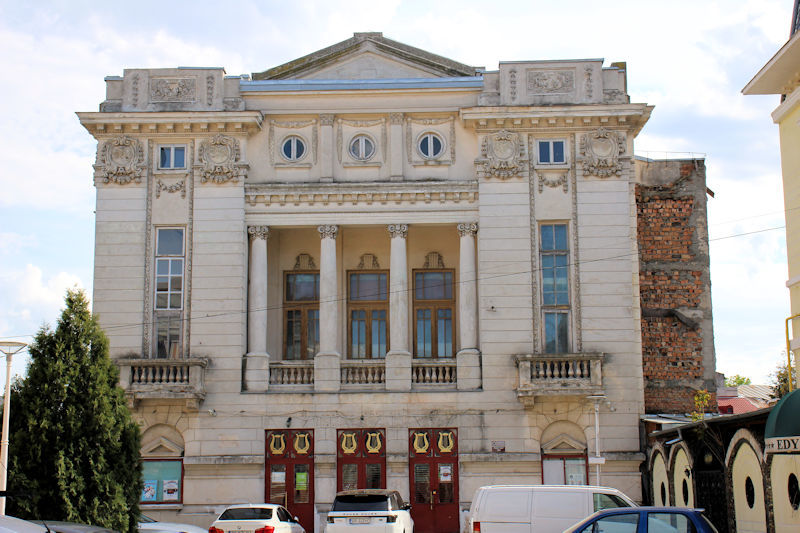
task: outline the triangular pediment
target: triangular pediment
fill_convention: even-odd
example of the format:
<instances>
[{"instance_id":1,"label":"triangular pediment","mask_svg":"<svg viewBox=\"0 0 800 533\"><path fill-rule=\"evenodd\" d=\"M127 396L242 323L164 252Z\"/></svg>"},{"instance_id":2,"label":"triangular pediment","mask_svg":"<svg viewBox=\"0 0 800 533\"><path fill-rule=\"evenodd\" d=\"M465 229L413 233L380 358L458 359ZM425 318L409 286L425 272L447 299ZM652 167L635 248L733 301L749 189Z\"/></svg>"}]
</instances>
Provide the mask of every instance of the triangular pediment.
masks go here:
<instances>
[{"instance_id":1,"label":"triangular pediment","mask_svg":"<svg viewBox=\"0 0 800 533\"><path fill-rule=\"evenodd\" d=\"M403 78L430 78L472 76L476 75L478 69L384 37L381 33L356 33L352 38L260 73L252 73L253 80L302 79L380 79Z\"/></svg>"},{"instance_id":2,"label":"triangular pediment","mask_svg":"<svg viewBox=\"0 0 800 533\"><path fill-rule=\"evenodd\" d=\"M566 434L561 434L555 438L541 445L543 453L558 454L575 454L584 453L586 450L585 444L580 442Z\"/></svg>"},{"instance_id":3,"label":"triangular pediment","mask_svg":"<svg viewBox=\"0 0 800 533\"><path fill-rule=\"evenodd\" d=\"M159 437L143 444L141 451L143 456L181 456L183 453L183 447L164 437Z\"/></svg>"}]
</instances>

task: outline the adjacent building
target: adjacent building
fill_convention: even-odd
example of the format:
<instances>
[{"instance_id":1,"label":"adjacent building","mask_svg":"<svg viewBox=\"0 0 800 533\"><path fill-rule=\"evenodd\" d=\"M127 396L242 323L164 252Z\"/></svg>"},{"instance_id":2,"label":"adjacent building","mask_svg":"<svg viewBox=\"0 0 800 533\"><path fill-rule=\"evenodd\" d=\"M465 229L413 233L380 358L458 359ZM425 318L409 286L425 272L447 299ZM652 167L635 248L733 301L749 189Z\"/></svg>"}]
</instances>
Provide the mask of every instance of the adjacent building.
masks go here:
<instances>
[{"instance_id":1,"label":"adjacent building","mask_svg":"<svg viewBox=\"0 0 800 533\"><path fill-rule=\"evenodd\" d=\"M661 282L652 272L665 268L676 287L707 274L707 242L686 268L659 262L659 239L642 236L643 202L662 202L654 188L667 173L683 180L666 194L706 197L702 160L636 170L632 146L653 107L628 101L625 64L605 66L602 59L501 62L497 72L476 68L370 33L359 33L344 42L252 76L226 76L222 68L130 69L106 79L107 95L98 112L77 113L83 126L99 141L94 176L97 193L94 302L143 436L145 490L141 504L155 515L206 525L224 504L262 500L286 503L308 530L319 531L336 490L355 488L396 487L411 504L417 531L455 531L476 487L490 483L602 483L641 498L640 416L645 412L645 391L658 385L656 368L671 356L653 352L643 366L643 327L674 331L684 327L704 337L687 348L693 366L656 391L653 410L672 409L662 388L672 386L683 403L714 369L709 303L701 298L648 304L643 318L639 287ZM703 217L675 215L701 243L706 237Z\"/></svg>"}]
</instances>

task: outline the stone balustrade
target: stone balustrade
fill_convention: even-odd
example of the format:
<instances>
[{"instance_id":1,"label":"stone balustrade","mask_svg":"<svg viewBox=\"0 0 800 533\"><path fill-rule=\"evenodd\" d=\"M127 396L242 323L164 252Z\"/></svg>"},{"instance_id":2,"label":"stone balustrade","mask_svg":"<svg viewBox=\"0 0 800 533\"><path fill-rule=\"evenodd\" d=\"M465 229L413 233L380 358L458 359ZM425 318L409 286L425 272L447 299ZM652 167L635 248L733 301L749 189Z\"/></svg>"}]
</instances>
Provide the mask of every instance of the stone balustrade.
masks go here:
<instances>
[{"instance_id":1,"label":"stone balustrade","mask_svg":"<svg viewBox=\"0 0 800 533\"><path fill-rule=\"evenodd\" d=\"M208 359L192 357L184 359L152 359L130 358L118 359L114 361L120 369L120 383L133 406L139 401L146 399L174 399L185 400L188 409L197 409L204 398L206 393L204 385L205 370L208 364Z\"/></svg>"},{"instance_id":2,"label":"stone balustrade","mask_svg":"<svg viewBox=\"0 0 800 533\"><path fill-rule=\"evenodd\" d=\"M451 386L455 387L457 384L457 364L455 359L444 359L422 360L417 359L412 362L411 376L412 386Z\"/></svg>"},{"instance_id":3,"label":"stone balustrade","mask_svg":"<svg viewBox=\"0 0 800 533\"><path fill-rule=\"evenodd\" d=\"M602 364L604 357L604 353L580 353L578 354L533 354L519 355L515 358L518 369L518 382L517 395L519 399L525 403L532 403L535 395L575 395L584 396L598 394L603 392L602 377Z\"/></svg>"},{"instance_id":4,"label":"stone balustrade","mask_svg":"<svg viewBox=\"0 0 800 533\"><path fill-rule=\"evenodd\" d=\"M270 388L284 386L309 386L313 387L314 381L314 360L302 360L300 361L279 361L270 363L269 382Z\"/></svg>"},{"instance_id":5,"label":"stone balustrade","mask_svg":"<svg viewBox=\"0 0 800 533\"><path fill-rule=\"evenodd\" d=\"M386 380L385 360L381 359L375 359L371 360L343 360L341 363L341 383L342 387L366 385L365 386L379 385L382 387Z\"/></svg>"}]
</instances>

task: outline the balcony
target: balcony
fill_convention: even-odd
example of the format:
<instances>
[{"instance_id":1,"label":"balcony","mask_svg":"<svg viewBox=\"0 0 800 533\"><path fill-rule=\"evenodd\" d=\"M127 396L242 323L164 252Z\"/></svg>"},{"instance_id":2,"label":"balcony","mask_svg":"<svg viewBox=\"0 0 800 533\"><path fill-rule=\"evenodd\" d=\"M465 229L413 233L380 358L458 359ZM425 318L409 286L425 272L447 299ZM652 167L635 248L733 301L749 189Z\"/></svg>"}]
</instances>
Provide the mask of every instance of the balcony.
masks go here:
<instances>
[{"instance_id":1,"label":"balcony","mask_svg":"<svg viewBox=\"0 0 800 533\"><path fill-rule=\"evenodd\" d=\"M185 404L186 409L196 411L205 397L204 376L209 359L201 358L173 359L148 359L130 358L114 360L120 369L120 383L125 391L130 403L135 406L140 400L175 400Z\"/></svg>"},{"instance_id":2,"label":"balcony","mask_svg":"<svg viewBox=\"0 0 800 533\"><path fill-rule=\"evenodd\" d=\"M516 360L519 378L517 392L518 400L527 405L533 405L535 396L588 396L602 393L602 364L604 357L604 353L581 353L579 354L533 354L517 355Z\"/></svg>"}]
</instances>

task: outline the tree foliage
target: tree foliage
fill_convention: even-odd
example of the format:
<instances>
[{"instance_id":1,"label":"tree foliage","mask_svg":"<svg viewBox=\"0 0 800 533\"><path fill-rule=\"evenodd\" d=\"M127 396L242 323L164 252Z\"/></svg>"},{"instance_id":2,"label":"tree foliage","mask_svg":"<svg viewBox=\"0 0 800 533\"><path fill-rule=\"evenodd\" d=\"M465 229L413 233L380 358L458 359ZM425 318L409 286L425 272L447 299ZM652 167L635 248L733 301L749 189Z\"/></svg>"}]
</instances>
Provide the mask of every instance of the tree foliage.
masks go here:
<instances>
[{"instance_id":1,"label":"tree foliage","mask_svg":"<svg viewBox=\"0 0 800 533\"><path fill-rule=\"evenodd\" d=\"M726 377L724 383L726 387L735 387L743 385L750 385L753 383L749 377L742 376L738 374L735 374L729 377Z\"/></svg>"},{"instance_id":2,"label":"tree foliage","mask_svg":"<svg viewBox=\"0 0 800 533\"><path fill-rule=\"evenodd\" d=\"M72 290L66 294L66 305L54 331L43 326L29 348L31 359L26 379L16 382L11 399L11 433L9 455L8 514L29 519L62 520L100 525L123 532L135 532L139 513L138 504L141 491L140 436L139 428L132 419L122 389L118 388L119 372L108 356L108 341L88 307L88 302L82 291Z\"/></svg>"},{"instance_id":3,"label":"tree foliage","mask_svg":"<svg viewBox=\"0 0 800 533\"><path fill-rule=\"evenodd\" d=\"M771 375L772 379L771 385L774 397L779 399L786 395L790 391L789 386L789 380L791 379L792 383L796 383L796 370L791 367L791 373L788 364L784 363L785 364L779 364L775 370Z\"/></svg>"}]
</instances>

